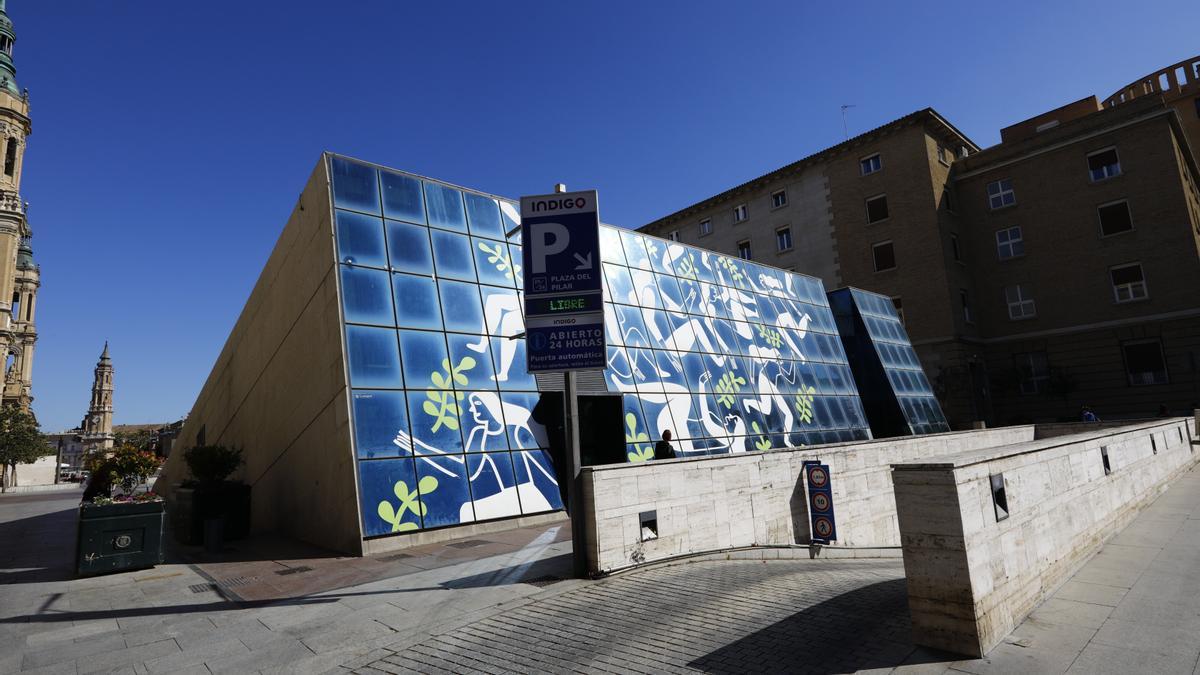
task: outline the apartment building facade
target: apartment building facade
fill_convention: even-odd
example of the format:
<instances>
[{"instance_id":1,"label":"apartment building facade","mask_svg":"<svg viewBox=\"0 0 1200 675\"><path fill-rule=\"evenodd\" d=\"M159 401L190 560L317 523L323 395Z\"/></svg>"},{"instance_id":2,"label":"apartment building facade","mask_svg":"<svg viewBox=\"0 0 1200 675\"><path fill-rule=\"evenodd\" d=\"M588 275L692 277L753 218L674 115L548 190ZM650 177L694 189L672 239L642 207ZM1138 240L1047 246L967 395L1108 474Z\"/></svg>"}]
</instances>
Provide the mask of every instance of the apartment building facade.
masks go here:
<instances>
[{"instance_id":1,"label":"apartment building facade","mask_svg":"<svg viewBox=\"0 0 1200 675\"><path fill-rule=\"evenodd\" d=\"M1196 370L1200 352L1200 268L1200 199L1197 195L1196 152L1200 122L1200 57L1142 79L1100 104L1093 96L1006 128L1000 144L983 151L932 109L921 110L648 224L643 232L820 276L828 287L856 286L892 297L950 422L959 429L978 419L994 423L1073 418L1085 404L1112 416L1154 415L1163 406L1180 413L1200 399Z\"/></svg>"}]
</instances>

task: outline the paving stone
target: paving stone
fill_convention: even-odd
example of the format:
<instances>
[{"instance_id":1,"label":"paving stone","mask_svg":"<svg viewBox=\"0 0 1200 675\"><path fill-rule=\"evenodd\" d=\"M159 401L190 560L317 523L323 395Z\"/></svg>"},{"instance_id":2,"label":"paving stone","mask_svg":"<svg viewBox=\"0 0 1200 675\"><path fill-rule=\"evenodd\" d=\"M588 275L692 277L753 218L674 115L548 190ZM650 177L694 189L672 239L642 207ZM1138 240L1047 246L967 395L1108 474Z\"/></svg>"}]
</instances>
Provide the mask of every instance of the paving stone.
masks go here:
<instances>
[{"instance_id":1,"label":"paving stone","mask_svg":"<svg viewBox=\"0 0 1200 675\"><path fill-rule=\"evenodd\" d=\"M1059 588L1054 597L1081 602L1116 607L1128 591L1128 589L1093 583L1089 583L1072 579Z\"/></svg>"},{"instance_id":2,"label":"paving stone","mask_svg":"<svg viewBox=\"0 0 1200 675\"><path fill-rule=\"evenodd\" d=\"M1093 643L1087 646L1067 672L1091 675L1128 675L1132 673L1153 673L1157 675L1191 675L1196 665L1196 649L1179 650L1168 653L1149 652L1133 649L1126 645L1121 647Z\"/></svg>"},{"instance_id":3,"label":"paving stone","mask_svg":"<svg viewBox=\"0 0 1200 675\"><path fill-rule=\"evenodd\" d=\"M179 647L172 638L161 641L130 648L121 649L92 655L77 659L76 663L78 672L82 675L97 672L103 672L128 665L132 668L133 664L143 662L179 652Z\"/></svg>"},{"instance_id":4,"label":"paving stone","mask_svg":"<svg viewBox=\"0 0 1200 675\"><path fill-rule=\"evenodd\" d=\"M206 643L195 648L182 651L159 658L147 660L145 664L150 673L172 673L187 667L201 665L206 661L232 655L242 654L251 651L240 640L230 639L228 640Z\"/></svg>"},{"instance_id":5,"label":"paving stone","mask_svg":"<svg viewBox=\"0 0 1200 675\"><path fill-rule=\"evenodd\" d=\"M1110 606L1094 604L1065 599L1055 596L1047 600L1030 614L1030 618L1043 622L1073 625L1096 629L1101 626L1113 610Z\"/></svg>"}]
</instances>

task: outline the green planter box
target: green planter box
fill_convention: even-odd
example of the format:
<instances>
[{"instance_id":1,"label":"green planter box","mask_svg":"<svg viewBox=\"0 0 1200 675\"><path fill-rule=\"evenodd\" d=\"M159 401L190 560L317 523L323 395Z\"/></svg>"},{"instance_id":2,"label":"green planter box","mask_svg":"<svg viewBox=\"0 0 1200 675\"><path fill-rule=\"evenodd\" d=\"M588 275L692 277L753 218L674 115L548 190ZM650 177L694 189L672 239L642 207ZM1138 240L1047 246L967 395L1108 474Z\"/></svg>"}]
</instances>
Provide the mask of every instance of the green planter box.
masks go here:
<instances>
[{"instance_id":1,"label":"green planter box","mask_svg":"<svg viewBox=\"0 0 1200 675\"><path fill-rule=\"evenodd\" d=\"M163 562L164 504L160 502L118 503L100 506L85 504L80 505L76 559L78 576L85 576L152 567Z\"/></svg>"}]
</instances>

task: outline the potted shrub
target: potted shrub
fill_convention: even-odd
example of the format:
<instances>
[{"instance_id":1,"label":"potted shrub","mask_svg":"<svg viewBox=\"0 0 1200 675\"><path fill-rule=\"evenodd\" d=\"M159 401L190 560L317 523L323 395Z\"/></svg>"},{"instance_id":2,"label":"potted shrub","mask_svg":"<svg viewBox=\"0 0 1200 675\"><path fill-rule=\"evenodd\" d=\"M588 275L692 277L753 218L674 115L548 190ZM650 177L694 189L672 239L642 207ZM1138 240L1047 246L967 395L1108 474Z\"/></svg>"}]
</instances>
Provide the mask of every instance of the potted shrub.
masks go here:
<instances>
[{"instance_id":1,"label":"potted shrub","mask_svg":"<svg viewBox=\"0 0 1200 675\"><path fill-rule=\"evenodd\" d=\"M243 463L241 449L213 445L203 445L188 449L184 454L184 459L192 478L181 485L175 492L172 521L177 540L182 543L195 545L204 543L205 521L221 521L220 530L224 539L239 539L248 535L250 522L250 487L239 481L226 480Z\"/></svg>"},{"instance_id":2,"label":"potted shrub","mask_svg":"<svg viewBox=\"0 0 1200 675\"><path fill-rule=\"evenodd\" d=\"M89 457L91 479L80 506L76 556L77 573L81 576L151 567L164 561L163 548L164 512L162 499L151 492L138 493L137 489L157 470L160 461L152 453L142 452L131 446L122 446L107 454L97 453Z\"/></svg>"}]
</instances>

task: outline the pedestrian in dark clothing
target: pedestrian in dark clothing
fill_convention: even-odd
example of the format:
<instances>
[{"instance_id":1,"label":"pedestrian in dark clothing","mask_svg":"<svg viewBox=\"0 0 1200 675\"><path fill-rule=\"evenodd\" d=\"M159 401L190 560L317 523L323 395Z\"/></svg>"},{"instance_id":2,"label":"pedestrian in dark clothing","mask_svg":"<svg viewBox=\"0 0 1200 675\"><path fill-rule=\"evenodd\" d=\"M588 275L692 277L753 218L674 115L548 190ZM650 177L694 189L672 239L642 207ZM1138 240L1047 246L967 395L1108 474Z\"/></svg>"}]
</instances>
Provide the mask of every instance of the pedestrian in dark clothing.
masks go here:
<instances>
[{"instance_id":1,"label":"pedestrian in dark clothing","mask_svg":"<svg viewBox=\"0 0 1200 675\"><path fill-rule=\"evenodd\" d=\"M1081 416L1083 422L1097 422L1101 421L1091 408L1086 405L1082 407Z\"/></svg>"},{"instance_id":2,"label":"pedestrian in dark clothing","mask_svg":"<svg viewBox=\"0 0 1200 675\"><path fill-rule=\"evenodd\" d=\"M662 439L655 445L654 456L655 460L670 459L675 458L675 452L670 442L672 435L671 430L665 430L662 435Z\"/></svg>"}]
</instances>

